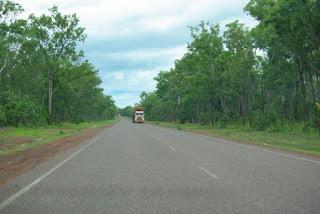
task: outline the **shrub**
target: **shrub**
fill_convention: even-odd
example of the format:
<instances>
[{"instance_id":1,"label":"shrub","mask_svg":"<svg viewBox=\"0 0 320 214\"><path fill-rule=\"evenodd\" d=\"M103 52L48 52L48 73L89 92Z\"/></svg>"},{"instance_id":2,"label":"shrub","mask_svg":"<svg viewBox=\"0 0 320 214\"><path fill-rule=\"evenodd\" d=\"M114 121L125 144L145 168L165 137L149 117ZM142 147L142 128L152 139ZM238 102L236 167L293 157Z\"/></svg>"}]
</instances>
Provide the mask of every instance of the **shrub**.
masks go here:
<instances>
[{"instance_id":1,"label":"shrub","mask_svg":"<svg viewBox=\"0 0 320 214\"><path fill-rule=\"evenodd\" d=\"M10 96L10 97L4 105L2 109L4 109L5 121L6 121L4 125L14 126L25 125L41 125L45 123L45 112L42 107L31 100L27 97L20 97L13 95Z\"/></svg>"},{"instance_id":2,"label":"shrub","mask_svg":"<svg viewBox=\"0 0 320 214\"><path fill-rule=\"evenodd\" d=\"M278 117L276 113L272 111L269 111L264 114L263 114L260 112L253 112L252 115L252 128L257 131L266 131L264 130L273 131L277 131L278 129Z\"/></svg>"},{"instance_id":3,"label":"shrub","mask_svg":"<svg viewBox=\"0 0 320 214\"><path fill-rule=\"evenodd\" d=\"M224 115L220 117L218 123L219 121L219 128L226 128L227 123L228 119L228 117Z\"/></svg>"},{"instance_id":4,"label":"shrub","mask_svg":"<svg viewBox=\"0 0 320 214\"><path fill-rule=\"evenodd\" d=\"M4 111L3 108L0 107L0 126L5 126L6 124L6 116Z\"/></svg>"}]
</instances>

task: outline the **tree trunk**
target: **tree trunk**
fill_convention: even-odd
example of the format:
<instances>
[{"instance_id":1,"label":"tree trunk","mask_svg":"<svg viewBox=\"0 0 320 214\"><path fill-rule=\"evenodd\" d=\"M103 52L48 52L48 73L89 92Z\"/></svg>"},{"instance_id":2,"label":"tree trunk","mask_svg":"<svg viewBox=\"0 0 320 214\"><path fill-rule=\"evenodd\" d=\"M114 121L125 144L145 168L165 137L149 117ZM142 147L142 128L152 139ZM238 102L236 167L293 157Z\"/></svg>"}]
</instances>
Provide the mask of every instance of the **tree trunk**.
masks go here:
<instances>
[{"instance_id":1,"label":"tree trunk","mask_svg":"<svg viewBox=\"0 0 320 214\"><path fill-rule=\"evenodd\" d=\"M282 128L284 125L285 113L284 108L285 110L284 103L285 99L284 95L281 95L281 124Z\"/></svg>"},{"instance_id":2,"label":"tree trunk","mask_svg":"<svg viewBox=\"0 0 320 214\"><path fill-rule=\"evenodd\" d=\"M9 51L6 55L5 59L4 57L4 62L1 68L0 69L0 81L1 79L2 72L4 71L5 67L6 68L9 56Z\"/></svg>"},{"instance_id":3,"label":"tree trunk","mask_svg":"<svg viewBox=\"0 0 320 214\"><path fill-rule=\"evenodd\" d=\"M240 115L242 118L244 127L246 124L245 113L245 109L243 96L240 96L239 109Z\"/></svg>"},{"instance_id":4,"label":"tree trunk","mask_svg":"<svg viewBox=\"0 0 320 214\"><path fill-rule=\"evenodd\" d=\"M262 79L260 83L261 91L261 112L264 118L265 106L265 97L264 86L262 81Z\"/></svg>"},{"instance_id":5,"label":"tree trunk","mask_svg":"<svg viewBox=\"0 0 320 214\"><path fill-rule=\"evenodd\" d=\"M307 115L306 98L306 91L304 75L304 70L303 70L301 61L299 61L298 67L299 69L300 79L299 83L300 82L302 92L303 100L303 119L306 124Z\"/></svg>"},{"instance_id":6,"label":"tree trunk","mask_svg":"<svg viewBox=\"0 0 320 214\"><path fill-rule=\"evenodd\" d=\"M196 119L197 123L200 123L200 115L199 104L197 101L196 109L197 121Z\"/></svg>"},{"instance_id":7,"label":"tree trunk","mask_svg":"<svg viewBox=\"0 0 320 214\"><path fill-rule=\"evenodd\" d=\"M320 95L320 76L317 72L316 77L316 83L317 93L316 98L319 99Z\"/></svg>"},{"instance_id":8,"label":"tree trunk","mask_svg":"<svg viewBox=\"0 0 320 214\"><path fill-rule=\"evenodd\" d=\"M226 116L228 114L229 110L228 110L225 97L221 95L220 98L221 105L221 109L224 115Z\"/></svg>"},{"instance_id":9,"label":"tree trunk","mask_svg":"<svg viewBox=\"0 0 320 214\"><path fill-rule=\"evenodd\" d=\"M316 102L316 96L315 89L313 81L312 71L311 71L309 72L308 72L310 83L312 95L313 103L314 105Z\"/></svg>"},{"instance_id":10,"label":"tree trunk","mask_svg":"<svg viewBox=\"0 0 320 214\"><path fill-rule=\"evenodd\" d=\"M53 75L51 71L49 71L48 74L48 123L51 124L52 120L52 105L53 89Z\"/></svg>"},{"instance_id":11,"label":"tree trunk","mask_svg":"<svg viewBox=\"0 0 320 214\"><path fill-rule=\"evenodd\" d=\"M293 129L293 116L294 118L293 111L293 98L291 94L289 97L289 114L290 126L290 130L292 133Z\"/></svg>"}]
</instances>

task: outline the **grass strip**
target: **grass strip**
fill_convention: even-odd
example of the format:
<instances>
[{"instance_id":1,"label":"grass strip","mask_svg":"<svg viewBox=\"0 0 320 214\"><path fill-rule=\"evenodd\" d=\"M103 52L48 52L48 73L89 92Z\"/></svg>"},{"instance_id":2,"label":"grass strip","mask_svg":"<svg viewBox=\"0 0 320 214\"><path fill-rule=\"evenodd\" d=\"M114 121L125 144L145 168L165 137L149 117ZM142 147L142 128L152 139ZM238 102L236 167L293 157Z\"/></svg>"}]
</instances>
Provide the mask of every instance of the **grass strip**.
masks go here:
<instances>
[{"instance_id":1,"label":"grass strip","mask_svg":"<svg viewBox=\"0 0 320 214\"><path fill-rule=\"evenodd\" d=\"M85 122L77 124L68 123L64 123L60 125L55 125L40 127L36 127L32 128L28 127L6 127L0 129L0 156L8 155L16 153L22 151L34 148L38 146L46 144L50 142L59 138L78 134L82 133L84 130L92 128L101 128L115 123L119 120L117 119L114 120L100 121Z\"/></svg>"},{"instance_id":2,"label":"grass strip","mask_svg":"<svg viewBox=\"0 0 320 214\"><path fill-rule=\"evenodd\" d=\"M247 129L233 125L229 127L224 128L220 128L213 126L205 126L197 124L181 124L173 122L160 122L150 121L148 123L165 127L174 128L180 130L184 130L206 135L223 138L223 139L246 143L254 144L273 148L305 154L312 155L320 158L320 137L315 131L306 133L298 129L294 129L293 132L287 130L277 131L258 131Z\"/></svg>"}]
</instances>

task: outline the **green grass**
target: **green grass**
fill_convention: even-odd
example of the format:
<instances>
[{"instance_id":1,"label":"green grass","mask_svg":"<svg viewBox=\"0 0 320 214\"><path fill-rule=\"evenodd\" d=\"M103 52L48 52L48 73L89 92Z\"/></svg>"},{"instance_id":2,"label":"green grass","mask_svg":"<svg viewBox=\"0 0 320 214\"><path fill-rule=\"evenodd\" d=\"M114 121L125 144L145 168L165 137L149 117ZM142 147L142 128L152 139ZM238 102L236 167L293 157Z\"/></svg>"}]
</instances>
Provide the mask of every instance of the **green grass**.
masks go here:
<instances>
[{"instance_id":1,"label":"green grass","mask_svg":"<svg viewBox=\"0 0 320 214\"><path fill-rule=\"evenodd\" d=\"M12 127L1 128L0 131L0 156L7 155L33 148L50 142L61 137L73 135L81 133L84 130L90 128L100 128L109 125L113 124L119 120L117 119L113 120L103 121L85 122L77 124L68 123L64 123L60 125L56 125L41 127L30 128L26 127L20 127L16 128ZM21 137L33 140L30 142L15 144L10 144L10 140ZM1 147L5 144L6 147Z\"/></svg>"},{"instance_id":2,"label":"green grass","mask_svg":"<svg viewBox=\"0 0 320 214\"><path fill-rule=\"evenodd\" d=\"M241 127L239 124L234 124L230 125L225 128L220 128L213 126L204 126L197 124L182 124L171 122L147 122L149 123L162 126L171 128L175 128L179 130L185 130L207 135L219 137L229 140L246 143L256 144L279 149L313 155L320 157L320 138L315 130L311 130L307 132L303 132L301 124L296 124L292 132L287 128L280 131L256 131Z\"/></svg>"}]
</instances>

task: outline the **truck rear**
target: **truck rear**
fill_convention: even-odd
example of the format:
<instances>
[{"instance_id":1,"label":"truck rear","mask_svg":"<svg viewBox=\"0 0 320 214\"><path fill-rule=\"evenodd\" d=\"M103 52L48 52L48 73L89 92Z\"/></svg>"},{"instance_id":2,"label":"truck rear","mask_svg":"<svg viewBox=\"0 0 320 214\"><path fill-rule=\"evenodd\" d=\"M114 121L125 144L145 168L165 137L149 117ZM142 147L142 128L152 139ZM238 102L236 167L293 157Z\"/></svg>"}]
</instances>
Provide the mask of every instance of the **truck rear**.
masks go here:
<instances>
[{"instance_id":1,"label":"truck rear","mask_svg":"<svg viewBox=\"0 0 320 214\"><path fill-rule=\"evenodd\" d=\"M132 121L134 123L144 123L144 109L141 107L136 107L134 110Z\"/></svg>"}]
</instances>

